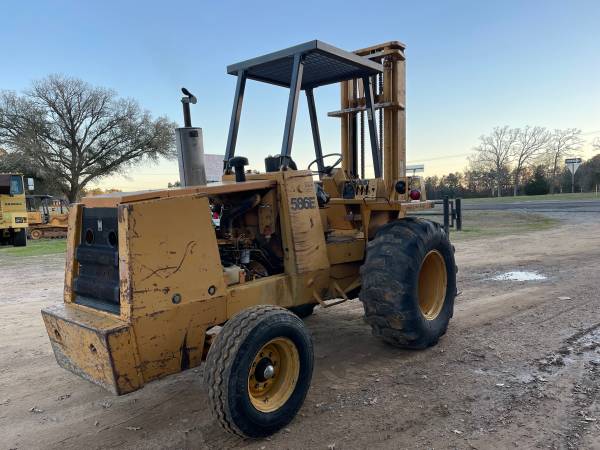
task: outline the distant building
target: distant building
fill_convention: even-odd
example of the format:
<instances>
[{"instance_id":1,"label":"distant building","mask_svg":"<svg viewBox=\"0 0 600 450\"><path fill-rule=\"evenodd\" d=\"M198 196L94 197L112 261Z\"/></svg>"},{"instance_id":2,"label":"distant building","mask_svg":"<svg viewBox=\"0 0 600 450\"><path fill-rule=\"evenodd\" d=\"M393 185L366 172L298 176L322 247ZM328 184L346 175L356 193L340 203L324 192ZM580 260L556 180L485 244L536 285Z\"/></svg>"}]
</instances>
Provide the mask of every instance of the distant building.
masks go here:
<instances>
[{"instance_id":1,"label":"distant building","mask_svg":"<svg viewBox=\"0 0 600 450\"><path fill-rule=\"evenodd\" d=\"M208 183L221 181L222 176L223 172L223 164L224 156L215 154L204 154L205 161L205 165L206 177Z\"/></svg>"}]
</instances>

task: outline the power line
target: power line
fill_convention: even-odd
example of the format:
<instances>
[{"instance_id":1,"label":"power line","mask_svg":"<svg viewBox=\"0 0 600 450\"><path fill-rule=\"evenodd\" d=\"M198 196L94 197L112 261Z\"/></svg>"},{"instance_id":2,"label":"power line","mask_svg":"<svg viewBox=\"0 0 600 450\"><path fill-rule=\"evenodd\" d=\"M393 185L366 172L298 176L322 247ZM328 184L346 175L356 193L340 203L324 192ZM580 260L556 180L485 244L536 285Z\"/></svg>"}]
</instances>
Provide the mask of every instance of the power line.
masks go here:
<instances>
[{"instance_id":1,"label":"power line","mask_svg":"<svg viewBox=\"0 0 600 450\"><path fill-rule=\"evenodd\" d=\"M600 133L600 130L596 130L594 131L587 132L583 133L580 134L584 135L587 135L596 134Z\"/></svg>"},{"instance_id":2,"label":"power line","mask_svg":"<svg viewBox=\"0 0 600 450\"><path fill-rule=\"evenodd\" d=\"M455 159L457 158L471 156L473 152L464 153L448 155L437 157L424 159L412 160L407 161L408 164L427 162L449 159ZM136 176L143 175L141 176L148 175L175 176L179 176L178 175L175 169L173 172L136 172ZM600 130L588 131L590 132L581 133L582 136L596 134L600 134ZM126 176L121 175L122 177L126 178L129 176L125 175ZM367 164L366 167L373 167ZM114 175L119 176L118 173Z\"/></svg>"},{"instance_id":3,"label":"power line","mask_svg":"<svg viewBox=\"0 0 600 450\"><path fill-rule=\"evenodd\" d=\"M433 161L456 158L470 156L475 152L471 152L469 153L464 153L449 155L438 157L423 159L407 161L407 163L416 163ZM595 130L593 131L586 132L580 134L583 136L596 134L600 134L600 130Z\"/></svg>"},{"instance_id":4,"label":"power line","mask_svg":"<svg viewBox=\"0 0 600 450\"><path fill-rule=\"evenodd\" d=\"M409 163L426 162L439 160L450 159L469 156L473 154L471 153L460 153L462 154L457 154L449 155L438 157L423 159L408 161L406 162Z\"/></svg>"}]
</instances>

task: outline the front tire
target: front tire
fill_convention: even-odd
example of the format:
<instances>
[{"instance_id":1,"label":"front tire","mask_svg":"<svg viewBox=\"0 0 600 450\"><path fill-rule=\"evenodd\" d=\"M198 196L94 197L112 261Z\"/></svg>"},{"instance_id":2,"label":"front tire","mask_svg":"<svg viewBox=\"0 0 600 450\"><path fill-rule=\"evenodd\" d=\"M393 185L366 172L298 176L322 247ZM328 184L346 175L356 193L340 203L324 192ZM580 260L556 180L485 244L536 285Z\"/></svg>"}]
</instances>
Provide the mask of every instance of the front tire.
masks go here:
<instances>
[{"instance_id":1,"label":"front tire","mask_svg":"<svg viewBox=\"0 0 600 450\"><path fill-rule=\"evenodd\" d=\"M23 229L15 230L13 233L13 245L16 247L23 247L27 245L27 240L26 229L22 228Z\"/></svg>"},{"instance_id":2,"label":"front tire","mask_svg":"<svg viewBox=\"0 0 600 450\"><path fill-rule=\"evenodd\" d=\"M412 349L420 349L435 345L446 331L453 312L454 301L456 294L456 268L453 248L447 235L439 224L426 220L414 218L404 218L385 225L378 231L376 236L368 245L365 263L361 269L362 285L359 297L363 304L367 321L371 326L374 335L395 346Z\"/></svg>"},{"instance_id":3,"label":"front tire","mask_svg":"<svg viewBox=\"0 0 600 450\"><path fill-rule=\"evenodd\" d=\"M245 437L262 437L269 436L288 424L295 416L303 403L311 382L314 358L311 338L301 320L288 310L274 306L256 306L239 312L226 323L209 350L206 363L206 379L209 403L217 421L226 431Z\"/></svg>"}]
</instances>

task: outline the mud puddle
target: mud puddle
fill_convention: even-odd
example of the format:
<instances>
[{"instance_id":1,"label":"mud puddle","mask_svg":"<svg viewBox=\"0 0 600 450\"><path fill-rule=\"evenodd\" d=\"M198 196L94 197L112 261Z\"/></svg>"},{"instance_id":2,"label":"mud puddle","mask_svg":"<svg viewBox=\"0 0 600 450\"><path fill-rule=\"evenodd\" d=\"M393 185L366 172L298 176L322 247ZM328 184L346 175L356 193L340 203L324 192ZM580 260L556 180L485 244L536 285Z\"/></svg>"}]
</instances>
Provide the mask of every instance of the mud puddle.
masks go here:
<instances>
[{"instance_id":1,"label":"mud puddle","mask_svg":"<svg viewBox=\"0 0 600 450\"><path fill-rule=\"evenodd\" d=\"M532 271L509 271L495 276L491 278L491 280L498 281L534 281L545 280L548 278L546 276L538 272Z\"/></svg>"}]
</instances>

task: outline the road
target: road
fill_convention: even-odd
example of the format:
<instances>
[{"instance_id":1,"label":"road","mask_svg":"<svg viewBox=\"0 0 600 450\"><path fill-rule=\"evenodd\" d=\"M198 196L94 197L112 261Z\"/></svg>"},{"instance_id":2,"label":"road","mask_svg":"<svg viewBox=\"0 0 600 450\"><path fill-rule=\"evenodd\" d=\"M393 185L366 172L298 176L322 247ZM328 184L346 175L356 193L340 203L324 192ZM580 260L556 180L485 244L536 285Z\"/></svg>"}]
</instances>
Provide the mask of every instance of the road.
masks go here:
<instances>
[{"instance_id":1,"label":"road","mask_svg":"<svg viewBox=\"0 0 600 450\"><path fill-rule=\"evenodd\" d=\"M561 213L600 213L600 197L599 199L575 200L558 200L536 201L500 202L491 201L488 203L470 202L467 200L463 202L463 210L524 210L536 212Z\"/></svg>"}]
</instances>

